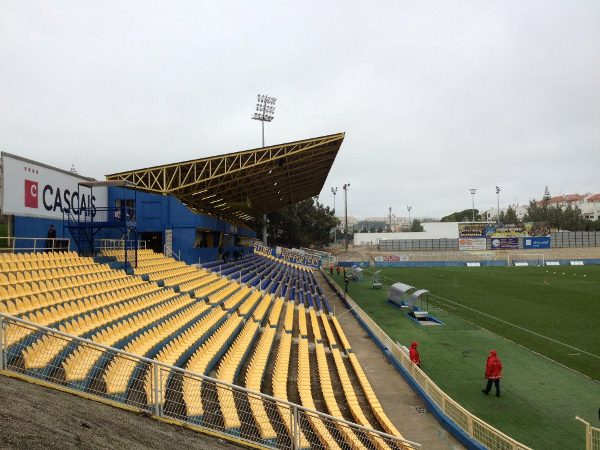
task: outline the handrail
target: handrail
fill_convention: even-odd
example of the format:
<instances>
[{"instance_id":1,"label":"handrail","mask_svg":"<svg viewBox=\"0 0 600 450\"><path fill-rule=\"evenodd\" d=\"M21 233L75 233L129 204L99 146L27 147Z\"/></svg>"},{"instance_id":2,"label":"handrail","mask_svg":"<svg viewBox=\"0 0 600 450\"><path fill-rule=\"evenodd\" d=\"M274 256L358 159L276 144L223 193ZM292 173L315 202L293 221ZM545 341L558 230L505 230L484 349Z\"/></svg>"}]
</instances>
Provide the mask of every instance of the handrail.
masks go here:
<instances>
[{"instance_id":1,"label":"handrail","mask_svg":"<svg viewBox=\"0 0 600 450\"><path fill-rule=\"evenodd\" d=\"M205 375L189 371L185 369L167 364L119 349L105 345L55 329L44 326L4 313L0 313L0 369L6 370L6 356L5 339L1 338L5 333L4 324L14 322L35 330L56 335L109 352L130 358L149 365L186 375L238 391L281 405L287 406L291 410L298 411L316 416L366 432L397 443L405 444L420 449L420 444L370 428L309 408L253 390ZM158 382L153 379L153 383Z\"/></svg>"},{"instance_id":2,"label":"handrail","mask_svg":"<svg viewBox=\"0 0 600 450\"><path fill-rule=\"evenodd\" d=\"M9 250L12 253L16 253L17 251L30 252L66 251L70 251L70 238L46 238L38 237L40 238L22 237L0 237L0 243L7 242L6 246L0 246L0 252ZM16 244L20 243L26 243L31 242L30 246L22 246ZM37 245L41 241L44 245Z\"/></svg>"}]
</instances>

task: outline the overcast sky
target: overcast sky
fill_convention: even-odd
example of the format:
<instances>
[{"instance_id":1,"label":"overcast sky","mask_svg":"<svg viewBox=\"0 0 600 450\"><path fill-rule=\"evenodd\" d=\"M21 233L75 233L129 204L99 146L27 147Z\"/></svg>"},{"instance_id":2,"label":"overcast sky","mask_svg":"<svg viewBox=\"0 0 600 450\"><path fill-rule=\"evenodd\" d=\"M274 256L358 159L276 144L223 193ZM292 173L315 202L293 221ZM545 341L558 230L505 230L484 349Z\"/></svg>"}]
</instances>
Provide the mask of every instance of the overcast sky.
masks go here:
<instances>
[{"instance_id":1,"label":"overcast sky","mask_svg":"<svg viewBox=\"0 0 600 450\"><path fill-rule=\"evenodd\" d=\"M266 126L267 145L340 132L347 134L319 200L332 205L331 187L349 183L349 216L385 216L390 205L396 215L406 215L406 205L413 205L412 217L437 217L471 207L470 187L478 188L475 205L482 210L496 205L495 185L502 186L501 205L541 198L546 184L552 194L600 192L600 1L388 1L248 1L244 2L124 1L0 1L0 149L68 169L73 163L80 174L101 178L113 172L252 148L260 146L260 123L250 120L258 92L278 97L275 121ZM340 211L342 196L337 195L337 206Z\"/></svg>"}]
</instances>

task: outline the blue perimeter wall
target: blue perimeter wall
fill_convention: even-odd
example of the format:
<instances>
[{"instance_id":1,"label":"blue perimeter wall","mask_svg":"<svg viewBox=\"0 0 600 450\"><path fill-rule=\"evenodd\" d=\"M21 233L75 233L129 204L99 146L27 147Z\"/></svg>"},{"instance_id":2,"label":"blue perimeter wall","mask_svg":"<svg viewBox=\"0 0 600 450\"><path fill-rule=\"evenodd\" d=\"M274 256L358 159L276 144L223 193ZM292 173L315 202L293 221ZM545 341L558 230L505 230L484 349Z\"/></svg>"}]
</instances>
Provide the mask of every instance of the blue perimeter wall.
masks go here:
<instances>
[{"instance_id":1,"label":"blue perimeter wall","mask_svg":"<svg viewBox=\"0 0 600 450\"><path fill-rule=\"evenodd\" d=\"M161 232L165 243L165 230L171 229L173 238L173 249L176 253L181 252L181 259L188 263L206 262L216 260L218 256L218 247L204 248L194 248L197 227L207 231L214 231L214 245L218 245L220 232L243 237L256 237L256 233L249 228L233 225L204 214L193 212L185 206L175 197L122 189L123 188L108 187L108 206L115 206L115 200L136 199L137 232ZM70 234L60 219L48 219L14 216L14 236L19 237L35 237L46 238L50 224L55 224L58 238L71 238ZM101 231L96 235L96 239L122 239L122 232L117 229L106 229ZM72 240L71 245L73 251L76 247ZM30 242L22 246L31 246Z\"/></svg>"}]
</instances>

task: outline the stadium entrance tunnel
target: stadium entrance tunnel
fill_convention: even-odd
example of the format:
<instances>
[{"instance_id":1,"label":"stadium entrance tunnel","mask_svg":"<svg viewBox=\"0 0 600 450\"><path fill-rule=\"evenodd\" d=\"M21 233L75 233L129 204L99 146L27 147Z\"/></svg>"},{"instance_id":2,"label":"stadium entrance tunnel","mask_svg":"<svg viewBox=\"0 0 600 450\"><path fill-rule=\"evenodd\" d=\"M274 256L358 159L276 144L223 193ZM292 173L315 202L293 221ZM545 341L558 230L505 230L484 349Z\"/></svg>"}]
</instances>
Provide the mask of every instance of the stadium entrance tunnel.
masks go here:
<instances>
[{"instance_id":1,"label":"stadium entrance tunnel","mask_svg":"<svg viewBox=\"0 0 600 450\"><path fill-rule=\"evenodd\" d=\"M162 232L144 232L139 234L140 240L146 242L146 248L158 253L163 253L163 239Z\"/></svg>"}]
</instances>

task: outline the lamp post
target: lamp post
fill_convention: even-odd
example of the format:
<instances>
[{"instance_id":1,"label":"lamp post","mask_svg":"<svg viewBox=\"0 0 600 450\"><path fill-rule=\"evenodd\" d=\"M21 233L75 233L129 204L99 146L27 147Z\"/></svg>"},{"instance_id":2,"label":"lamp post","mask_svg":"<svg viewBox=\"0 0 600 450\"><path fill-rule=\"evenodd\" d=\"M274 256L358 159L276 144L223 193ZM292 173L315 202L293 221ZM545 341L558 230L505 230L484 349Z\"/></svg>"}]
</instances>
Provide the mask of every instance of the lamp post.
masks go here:
<instances>
[{"instance_id":1,"label":"lamp post","mask_svg":"<svg viewBox=\"0 0 600 450\"><path fill-rule=\"evenodd\" d=\"M412 206L408 205L407 207L408 215L408 231L410 231L411 225L411 214Z\"/></svg>"},{"instance_id":2,"label":"lamp post","mask_svg":"<svg viewBox=\"0 0 600 450\"><path fill-rule=\"evenodd\" d=\"M499 225L500 221L500 216L499 199L499 195L501 191L500 187L498 186L496 186L497 202L497 222Z\"/></svg>"},{"instance_id":3,"label":"lamp post","mask_svg":"<svg viewBox=\"0 0 600 450\"><path fill-rule=\"evenodd\" d=\"M477 188L471 188L469 189L472 196L472 222L475 222L474 207L474 200L475 194L477 190Z\"/></svg>"},{"instance_id":4,"label":"lamp post","mask_svg":"<svg viewBox=\"0 0 600 450\"><path fill-rule=\"evenodd\" d=\"M349 186L350 188L350 183L348 183L343 185L344 194L345 212L345 247L346 253L348 250L348 225L347 204L347 193Z\"/></svg>"},{"instance_id":5,"label":"lamp post","mask_svg":"<svg viewBox=\"0 0 600 450\"><path fill-rule=\"evenodd\" d=\"M262 125L262 147L265 147L265 143L264 126L265 122L271 122L274 117L276 98L265 95L258 94L257 98L256 111L251 118L260 121ZM263 241L264 245L267 245L267 218L266 214L263 214Z\"/></svg>"},{"instance_id":6,"label":"lamp post","mask_svg":"<svg viewBox=\"0 0 600 450\"><path fill-rule=\"evenodd\" d=\"M334 218L335 216L335 201L338 188L337 186L331 188L331 193L332 191L334 202L333 201L333 206ZM338 242L337 241L337 223L334 229L334 243Z\"/></svg>"}]
</instances>

